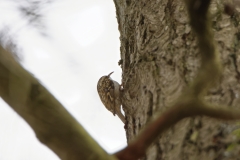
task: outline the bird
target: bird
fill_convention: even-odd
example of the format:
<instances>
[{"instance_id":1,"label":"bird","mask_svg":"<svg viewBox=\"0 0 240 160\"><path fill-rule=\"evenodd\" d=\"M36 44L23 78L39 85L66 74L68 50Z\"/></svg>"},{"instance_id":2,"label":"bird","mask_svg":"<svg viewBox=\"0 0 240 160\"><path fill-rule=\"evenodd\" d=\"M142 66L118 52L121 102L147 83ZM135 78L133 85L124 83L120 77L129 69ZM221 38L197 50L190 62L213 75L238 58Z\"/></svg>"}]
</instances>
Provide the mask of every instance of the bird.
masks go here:
<instances>
[{"instance_id":1,"label":"bird","mask_svg":"<svg viewBox=\"0 0 240 160\"><path fill-rule=\"evenodd\" d=\"M117 115L125 125L125 116L122 114L121 109L121 103L122 105L121 97L122 89L120 84L112 79L110 77L113 72L112 72L107 75L101 77L98 82L97 85L97 89L99 96L101 100L106 109L113 113L114 117L117 113Z\"/></svg>"}]
</instances>

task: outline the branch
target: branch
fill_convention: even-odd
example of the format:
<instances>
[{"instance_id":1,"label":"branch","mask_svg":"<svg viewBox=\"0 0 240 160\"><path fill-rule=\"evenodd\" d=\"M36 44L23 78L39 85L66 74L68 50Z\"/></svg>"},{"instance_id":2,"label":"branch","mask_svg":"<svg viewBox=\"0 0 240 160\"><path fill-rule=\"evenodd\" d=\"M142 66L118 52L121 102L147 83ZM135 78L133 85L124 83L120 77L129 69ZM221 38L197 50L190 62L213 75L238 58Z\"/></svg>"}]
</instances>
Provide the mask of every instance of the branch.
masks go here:
<instances>
[{"instance_id":1,"label":"branch","mask_svg":"<svg viewBox=\"0 0 240 160\"><path fill-rule=\"evenodd\" d=\"M123 160L137 160L145 155L146 152L148 147L156 140L159 135L172 126L181 120L188 117L195 116L208 116L214 118L225 120L235 120L240 119L240 110L223 107L215 107L212 105L204 103L200 100L196 99L192 99L191 101L184 103L179 102L166 111L155 120L148 125L139 136L124 149L121 151L115 154L118 159Z\"/></svg>"},{"instance_id":2,"label":"branch","mask_svg":"<svg viewBox=\"0 0 240 160\"><path fill-rule=\"evenodd\" d=\"M0 95L3 99L6 102L31 126L39 140L57 154L62 160L78 160L82 159L87 160L109 160L116 159L112 156L109 156L89 135L84 129L56 99L56 98L47 91L35 78L16 62L10 53L5 50L0 46Z\"/></svg>"}]
</instances>

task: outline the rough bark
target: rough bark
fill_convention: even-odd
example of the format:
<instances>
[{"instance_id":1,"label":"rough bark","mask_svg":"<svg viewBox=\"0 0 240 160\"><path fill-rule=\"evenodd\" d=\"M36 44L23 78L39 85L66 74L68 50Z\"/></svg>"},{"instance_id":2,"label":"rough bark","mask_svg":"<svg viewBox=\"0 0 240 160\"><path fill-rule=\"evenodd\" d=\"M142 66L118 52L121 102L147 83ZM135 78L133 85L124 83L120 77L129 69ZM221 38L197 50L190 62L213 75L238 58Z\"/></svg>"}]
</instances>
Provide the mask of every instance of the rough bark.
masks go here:
<instances>
[{"instance_id":1,"label":"rough bark","mask_svg":"<svg viewBox=\"0 0 240 160\"><path fill-rule=\"evenodd\" d=\"M119 25L121 45L121 59L119 63L122 67L122 83L124 88L123 107L126 117L126 133L128 142L130 142L138 135L141 130L157 113L161 113L167 109L181 95L184 88L190 84L196 75L200 65L200 57L195 36L188 23L188 19L185 6L183 2L179 0L114 0L116 7L116 12ZM159 138L149 149L144 159L149 160L170 160L181 159L185 160L200 159L239 159L238 154L240 150L239 139L240 132L238 122L232 122L222 121L206 117L198 116L199 117L186 118L162 134ZM218 49L220 53L223 67L223 74L215 87L210 89L205 99L209 102L239 108L240 78L240 66L238 65L240 60L239 43L239 16L236 14L232 16L223 14L223 2L219 0L214 0L211 5L211 14L213 22L213 28Z\"/></svg>"}]
</instances>

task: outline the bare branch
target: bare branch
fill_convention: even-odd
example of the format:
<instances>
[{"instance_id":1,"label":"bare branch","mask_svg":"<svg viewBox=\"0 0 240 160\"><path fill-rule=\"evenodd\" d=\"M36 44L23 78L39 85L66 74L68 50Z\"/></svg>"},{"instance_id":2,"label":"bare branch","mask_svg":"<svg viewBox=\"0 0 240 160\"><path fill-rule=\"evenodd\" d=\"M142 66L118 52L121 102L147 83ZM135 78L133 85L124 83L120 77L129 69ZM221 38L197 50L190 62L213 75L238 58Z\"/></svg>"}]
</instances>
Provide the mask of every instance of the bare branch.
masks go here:
<instances>
[{"instance_id":1,"label":"bare branch","mask_svg":"<svg viewBox=\"0 0 240 160\"><path fill-rule=\"evenodd\" d=\"M232 107L224 106L225 107L220 106L216 106L209 104L205 104L201 103L203 104L199 110L201 112L201 116L202 115L218 119L225 120L239 120L240 118L240 110L238 109L233 109Z\"/></svg>"},{"instance_id":2,"label":"bare branch","mask_svg":"<svg viewBox=\"0 0 240 160\"><path fill-rule=\"evenodd\" d=\"M19 65L14 59L10 53L9 53L0 46L0 96L32 127L38 139L56 153L63 160L78 160L82 159L87 160L105 160L116 159L112 156L109 156L89 135L84 129L67 111L56 99L53 95L52 95L30 74Z\"/></svg>"}]
</instances>

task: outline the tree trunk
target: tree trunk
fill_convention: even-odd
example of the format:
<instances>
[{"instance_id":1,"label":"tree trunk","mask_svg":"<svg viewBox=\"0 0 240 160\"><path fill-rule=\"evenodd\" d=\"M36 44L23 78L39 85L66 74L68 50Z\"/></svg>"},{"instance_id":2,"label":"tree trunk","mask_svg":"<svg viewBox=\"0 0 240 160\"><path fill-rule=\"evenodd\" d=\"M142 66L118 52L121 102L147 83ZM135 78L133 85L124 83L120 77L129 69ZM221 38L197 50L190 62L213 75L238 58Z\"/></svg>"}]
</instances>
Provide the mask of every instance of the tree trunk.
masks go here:
<instances>
[{"instance_id":1,"label":"tree trunk","mask_svg":"<svg viewBox=\"0 0 240 160\"><path fill-rule=\"evenodd\" d=\"M126 123L125 127L128 142L131 142L138 134L141 130L157 113L161 113L169 107L181 94L184 88L190 84L198 71L200 64L200 58L196 38L189 25L185 4L179 0L114 0L119 27L121 44L121 59L119 62L122 68L122 83L124 88L123 99L123 107L126 117ZM237 122L228 122L199 116L185 119L163 133L149 149L144 159L151 160L209 160L239 159L240 145L240 132ZM204 97L208 102L236 107L240 100L239 96L240 90L240 65L238 65L240 60L239 43L240 36L239 27L239 15L237 14L230 16L223 13L223 2L220 0L216 0L212 2L210 9L213 22L213 28L218 49L219 50L224 70L221 78L216 86L208 91L208 96Z\"/></svg>"}]
</instances>

